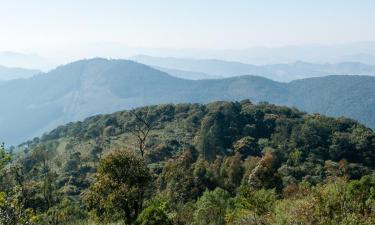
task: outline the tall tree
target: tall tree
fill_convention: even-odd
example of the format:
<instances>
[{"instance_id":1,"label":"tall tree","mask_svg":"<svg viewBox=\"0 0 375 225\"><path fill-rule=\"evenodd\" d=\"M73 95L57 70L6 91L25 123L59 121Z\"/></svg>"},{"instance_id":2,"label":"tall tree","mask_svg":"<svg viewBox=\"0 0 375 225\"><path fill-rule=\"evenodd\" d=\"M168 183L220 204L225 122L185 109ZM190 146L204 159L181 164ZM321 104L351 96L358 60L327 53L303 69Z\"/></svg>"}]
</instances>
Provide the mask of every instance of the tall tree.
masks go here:
<instances>
[{"instance_id":1,"label":"tall tree","mask_svg":"<svg viewBox=\"0 0 375 225\"><path fill-rule=\"evenodd\" d=\"M133 223L142 209L143 202L146 189L151 179L151 176L148 168L143 160L126 151L115 151L101 160L96 177L96 180L85 194L85 199L88 206L100 220L114 221L119 220L123 220L127 224Z\"/></svg>"}]
</instances>

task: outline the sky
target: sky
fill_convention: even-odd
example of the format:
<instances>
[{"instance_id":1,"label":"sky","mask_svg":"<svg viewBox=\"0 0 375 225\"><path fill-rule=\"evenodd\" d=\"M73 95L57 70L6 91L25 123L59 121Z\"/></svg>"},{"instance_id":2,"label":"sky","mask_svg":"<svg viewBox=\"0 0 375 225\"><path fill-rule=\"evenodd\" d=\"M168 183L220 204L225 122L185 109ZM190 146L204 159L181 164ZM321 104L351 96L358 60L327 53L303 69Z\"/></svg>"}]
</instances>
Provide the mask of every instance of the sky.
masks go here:
<instances>
[{"instance_id":1,"label":"sky","mask_svg":"<svg viewBox=\"0 0 375 225\"><path fill-rule=\"evenodd\" d=\"M288 45L318 44L332 44L365 41L375 41L375 0L369 0L62 0L0 0L0 51L12 51L34 53L56 52L68 49L89 48L97 43L104 43L110 46L118 45L135 47L156 48L196 48L217 49L246 48L258 46L273 47Z\"/></svg>"}]
</instances>

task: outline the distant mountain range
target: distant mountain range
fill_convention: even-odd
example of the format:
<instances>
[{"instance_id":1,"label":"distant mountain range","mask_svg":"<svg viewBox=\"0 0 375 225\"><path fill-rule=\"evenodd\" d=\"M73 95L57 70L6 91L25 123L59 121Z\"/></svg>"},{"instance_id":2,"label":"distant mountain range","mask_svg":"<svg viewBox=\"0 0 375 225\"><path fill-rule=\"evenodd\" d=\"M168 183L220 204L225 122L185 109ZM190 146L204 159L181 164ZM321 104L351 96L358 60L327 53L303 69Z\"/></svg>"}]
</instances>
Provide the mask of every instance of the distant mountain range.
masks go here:
<instances>
[{"instance_id":1,"label":"distant mountain range","mask_svg":"<svg viewBox=\"0 0 375 225\"><path fill-rule=\"evenodd\" d=\"M133 47L119 43L103 42L97 42L80 46L75 46L67 47L65 52L60 52L58 55L66 59L66 56L73 55L82 58L88 58L96 56L105 56L113 58L127 58L136 55L148 55L160 57L168 57L173 56L177 58L216 59L227 61L234 61L256 65L281 64L289 64L298 61L302 61L317 64L322 64L327 63L336 64L342 62L359 62L364 64L375 65L375 42L360 42L332 44L312 44L290 45L275 47L261 47L263 46L245 48L231 49L218 49L212 48L208 49L202 48L159 48ZM52 58L46 55L46 58L50 59ZM74 58L69 59L73 62Z\"/></svg>"},{"instance_id":2,"label":"distant mountain range","mask_svg":"<svg viewBox=\"0 0 375 225\"><path fill-rule=\"evenodd\" d=\"M59 67L47 73L40 74L31 78L1 82L0 87L0 139L8 144L16 144L43 133L67 122L81 120L92 115L112 112L150 104L194 102L204 103L216 100L234 100L249 99L256 102L263 101L283 105L294 106L309 112L317 112L334 116L346 116L356 119L370 127L375 128L375 77L365 76L332 76L306 79L285 83L278 82L257 76L243 76L221 79L192 80L182 79L171 76L166 73L142 64L126 60L109 60L97 58L88 60L83 60Z\"/></svg>"},{"instance_id":3,"label":"distant mountain range","mask_svg":"<svg viewBox=\"0 0 375 225\"><path fill-rule=\"evenodd\" d=\"M18 68L8 67L0 66L0 81L17 79L24 78L28 78L41 72L42 71L30 69Z\"/></svg>"},{"instance_id":4,"label":"distant mountain range","mask_svg":"<svg viewBox=\"0 0 375 225\"><path fill-rule=\"evenodd\" d=\"M41 69L48 69L51 64L51 62L43 57L40 56L36 54L30 54L15 52L4 51L0 51L0 65L8 67L24 68Z\"/></svg>"},{"instance_id":5,"label":"distant mountain range","mask_svg":"<svg viewBox=\"0 0 375 225\"><path fill-rule=\"evenodd\" d=\"M276 81L287 82L294 80L312 77L318 77L332 75L375 75L375 66L356 62L345 62L333 64L315 64L299 61L288 64L274 64L259 66L237 62L219 60L215 59L197 59L175 58L170 57L166 58L141 55L131 57L131 59L140 63L146 64L162 70L172 75L182 78L191 79L190 74L179 73L178 70L188 71L191 73L198 73L193 76L194 79L208 79L218 77L232 77L247 74L262 76Z\"/></svg>"},{"instance_id":6,"label":"distant mountain range","mask_svg":"<svg viewBox=\"0 0 375 225\"><path fill-rule=\"evenodd\" d=\"M132 47L121 43L105 42L85 43L87 44L67 46L62 50L55 51L52 49L48 52L38 52L33 54L16 52L0 52L0 65L11 67L32 68L36 68L45 71L52 69L57 65L83 58L90 58L100 56L112 58L127 58L136 55L149 55L159 57L168 57L172 56L178 58L211 59L217 59L225 61L234 61L254 65L292 64L297 61L307 62L315 64L326 64L324 63L337 64L343 62L356 62L375 66L375 42L367 42L342 43L338 44L312 44L290 45L275 47L254 47L235 49L215 49L193 48L158 48Z\"/></svg>"},{"instance_id":7,"label":"distant mountain range","mask_svg":"<svg viewBox=\"0 0 375 225\"><path fill-rule=\"evenodd\" d=\"M197 72L184 70L174 69L157 66L150 66L152 67L163 72L167 73L172 76L184 79L195 80L210 79L214 79L223 78L223 76L217 75L212 75L205 73L201 72Z\"/></svg>"}]
</instances>

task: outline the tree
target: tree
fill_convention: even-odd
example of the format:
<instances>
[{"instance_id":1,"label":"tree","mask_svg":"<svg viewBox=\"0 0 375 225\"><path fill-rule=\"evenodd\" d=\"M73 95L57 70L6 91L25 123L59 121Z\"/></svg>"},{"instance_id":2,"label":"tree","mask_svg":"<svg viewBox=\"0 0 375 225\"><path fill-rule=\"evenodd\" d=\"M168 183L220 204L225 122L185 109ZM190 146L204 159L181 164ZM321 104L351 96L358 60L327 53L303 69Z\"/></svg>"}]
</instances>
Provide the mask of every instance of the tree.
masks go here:
<instances>
[{"instance_id":1,"label":"tree","mask_svg":"<svg viewBox=\"0 0 375 225\"><path fill-rule=\"evenodd\" d=\"M191 224L198 225L225 225L225 216L227 209L231 203L231 199L229 193L224 190L220 188L217 188L213 191L205 191L202 197L197 200L196 207L197 207L194 213L193 223Z\"/></svg>"},{"instance_id":2,"label":"tree","mask_svg":"<svg viewBox=\"0 0 375 225\"><path fill-rule=\"evenodd\" d=\"M0 192L0 224L13 225L34 225L39 224L38 222L38 218L35 214L33 210L29 208L25 209L17 200L17 199L12 196L7 196L4 192Z\"/></svg>"},{"instance_id":3,"label":"tree","mask_svg":"<svg viewBox=\"0 0 375 225\"><path fill-rule=\"evenodd\" d=\"M245 158L250 155L253 156L261 156L261 152L259 148L255 138L248 136L247 136L240 139L233 144L234 150L239 153Z\"/></svg>"},{"instance_id":4,"label":"tree","mask_svg":"<svg viewBox=\"0 0 375 225\"><path fill-rule=\"evenodd\" d=\"M93 183L85 194L85 199L89 209L101 220L115 221L122 220L127 224L133 223L142 209L145 192L148 185L151 179L150 173L143 159L141 159L126 151L122 150L123 151L114 151L101 160L96 177L96 182Z\"/></svg>"},{"instance_id":5,"label":"tree","mask_svg":"<svg viewBox=\"0 0 375 225\"><path fill-rule=\"evenodd\" d=\"M78 171L80 167L81 163L81 153L79 152L75 152L71 154L70 153L69 157L66 162L63 169L64 169L65 172L69 174L77 174Z\"/></svg>"},{"instance_id":6,"label":"tree","mask_svg":"<svg viewBox=\"0 0 375 225\"><path fill-rule=\"evenodd\" d=\"M165 164L162 172L159 177L158 181L159 185L159 189L162 190L173 203L184 203L188 201L195 200L201 193L199 188L197 188L194 175L191 166L194 157L192 151L188 150L184 150L181 154L176 160L171 160Z\"/></svg>"},{"instance_id":7,"label":"tree","mask_svg":"<svg viewBox=\"0 0 375 225\"><path fill-rule=\"evenodd\" d=\"M275 162L275 157L271 152L267 152L258 162L255 168L253 168L248 178L248 184L253 187L255 188L259 188L266 187L266 188L273 187L275 186L277 182L277 178L275 178L275 174L273 166L274 160Z\"/></svg>"},{"instance_id":8,"label":"tree","mask_svg":"<svg viewBox=\"0 0 375 225\"><path fill-rule=\"evenodd\" d=\"M220 112L216 112L208 115L204 117L202 121L200 130L196 138L196 145L198 150L205 160L214 160L218 155L222 155L225 150L224 143L224 136L225 136L224 132L227 128L224 119L225 119L224 115Z\"/></svg>"},{"instance_id":9,"label":"tree","mask_svg":"<svg viewBox=\"0 0 375 225\"><path fill-rule=\"evenodd\" d=\"M97 162L99 162L102 156L103 149L100 145L96 144L90 152L90 158L94 163L94 165L97 165Z\"/></svg>"},{"instance_id":10,"label":"tree","mask_svg":"<svg viewBox=\"0 0 375 225\"><path fill-rule=\"evenodd\" d=\"M11 159L10 154L8 154L5 150L4 144L3 142L0 146L0 172L4 167Z\"/></svg>"},{"instance_id":11,"label":"tree","mask_svg":"<svg viewBox=\"0 0 375 225\"><path fill-rule=\"evenodd\" d=\"M261 225L265 224L266 219L267 215L272 212L276 201L276 194L274 189L261 189L257 190L252 187L248 185L242 185L239 189L237 195L234 200L235 208L231 212L227 214L227 220L228 224L248 224Z\"/></svg>"},{"instance_id":12,"label":"tree","mask_svg":"<svg viewBox=\"0 0 375 225\"><path fill-rule=\"evenodd\" d=\"M10 174L14 174L14 178L16 182L16 185L8 184L9 180L5 181L6 185L6 188L2 187L4 185L1 185L0 194L0 224L19 225L26 225L36 224L37 217L32 209L26 207L26 202L28 197L28 193L25 189L23 181L25 177L19 176L13 172L17 166L15 165L10 166L9 170L5 171L5 166L11 162L11 158L10 154L5 151L4 143L2 143L0 147L0 170L1 178L2 180ZM0 182L4 182L3 180Z\"/></svg>"},{"instance_id":13,"label":"tree","mask_svg":"<svg viewBox=\"0 0 375 225\"><path fill-rule=\"evenodd\" d=\"M128 111L135 117L135 121L133 127L129 129L128 129L137 139L138 148L141 154L142 158L143 158L145 153L146 147L146 142L150 133L150 131L154 128L155 124L152 120L150 115L150 111L149 108L143 108L145 109L134 111Z\"/></svg>"},{"instance_id":14,"label":"tree","mask_svg":"<svg viewBox=\"0 0 375 225\"><path fill-rule=\"evenodd\" d=\"M38 145L34 150L33 148L32 157L36 162L37 162L33 169L38 172L40 173L41 177L40 177L42 185L41 184L42 193L44 200L46 210L47 210L53 205L54 201L54 197L55 185L54 185L56 178L57 177L55 172L51 170L50 162L53 157L55 153L51 148L48 148L44 145Z\"/></svg>"},{"instance_id":15,"label":"tree","mask_svg":"<svg viewBox=\"0 0 375 225\"><path fill-rule=\"evenodd\" d=\"M37 224L38 218L33 210L29 204L30 202L30 192L26 187L24 174L21 170L19 165L12 165L9 170L7 175L11 174L14 180L15 184L13 184L13 180L10 185L10 189L6 191L0 193L0 224L15 225L28 225Z\"/></svg>"},{"instance_id":16,"label":"tree","mask_svg":"<svg viewBox=\"0 0 375 225\"><path fill-rule=\"evenodd\" d=\"M370 225L375 224L375 190L374 192L375 179L369 176L365 176L360 180L354 180L349 182L342 178L339 178L317 186L307 187L303 184L299 185L296 191L296 195L290 198L285 198L277 202L275 208L275 212L272 224L342 224L349 225L353 224Z\"/></svg>"},{"instance_id":17,"label":"tree","mask_svg":"<svg viewBox=\"0 0 375 225\"><path fill-rule=\"evenodd\" d=\"M82 221L80 220L86 219L86 212L82 210L84 209L78 204L81 203L73 200L74 199L68 198L67 197L63 199L57 204L52 207L46 212L41 216L40 221L43 224L53 225L70 224L76 224L77 221Z\"/></svg>"},{"instance_id":18,"label":"tree","mask_svg":"<svg viewBox=\"0 0 375 225\"><path fill-rule=\"evenodd\" d=\"M172 222L168 217L165 211L160 207L153 205L151 205L143 210L136 220L136 224L139 225L172 225Z\"/></svg>"}]
</instances>

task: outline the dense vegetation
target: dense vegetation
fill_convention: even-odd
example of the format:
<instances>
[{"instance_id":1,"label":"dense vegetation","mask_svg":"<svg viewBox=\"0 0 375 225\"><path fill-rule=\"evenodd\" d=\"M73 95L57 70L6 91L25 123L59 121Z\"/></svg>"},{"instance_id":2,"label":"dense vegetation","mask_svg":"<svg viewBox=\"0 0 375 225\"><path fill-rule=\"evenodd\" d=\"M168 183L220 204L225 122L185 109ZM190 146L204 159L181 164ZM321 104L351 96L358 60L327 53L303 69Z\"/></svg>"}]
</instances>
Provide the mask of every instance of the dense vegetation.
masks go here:
<instances>
[{"instance_id":1,"label":"dense vegetation","mask_svg":"<svg viewBox=\"0 0 375 225\"><path fill-rule=\"evenodd\" d=\"M88 117L102 113L110 113L120 110L129 109L146 105L174 103L205 103L218 100L238 101L244 99L249 99L254 102L266 101L275 104L294 106L302 110L312 113L318 112L325 115L336 116L346 116L357 120L371 128L375 129L375 89L375 77L365 76L333 76L307 79L285 83L281 83L256 76L242 76L224 79L202 80L187 80L174 77L145 65L125 60L90 59L79 61L63 66L44 74L40 74L29 79L24 79L5 82L0 82L0 126L8 128L0 131L0 139L10 145L15 145L51 130L59 125L74 121L82 120Z\"/></svg>"},{"instance_id":2,"label":"dense vegetation","mask_svg":"<svg viewBox=\"0 0 375 225\"><path fill-rule=\"evenodd\" d=\"M40 138L24 143L16 153L7 153L2 149L0 156L1 175L0 186L0 224L86 224L90 221L99 224L111 223L128 224L190 224L194 225L255 224L375 224L375 133L370 129L350 119L328 117L318 114L307 114L291 108L262 103L256 105L247 100L239 102L216 102L205 105L198 104L156 105L107 115L91 117L83 121L61 126Z\"/></svg>"}]
</instances>

